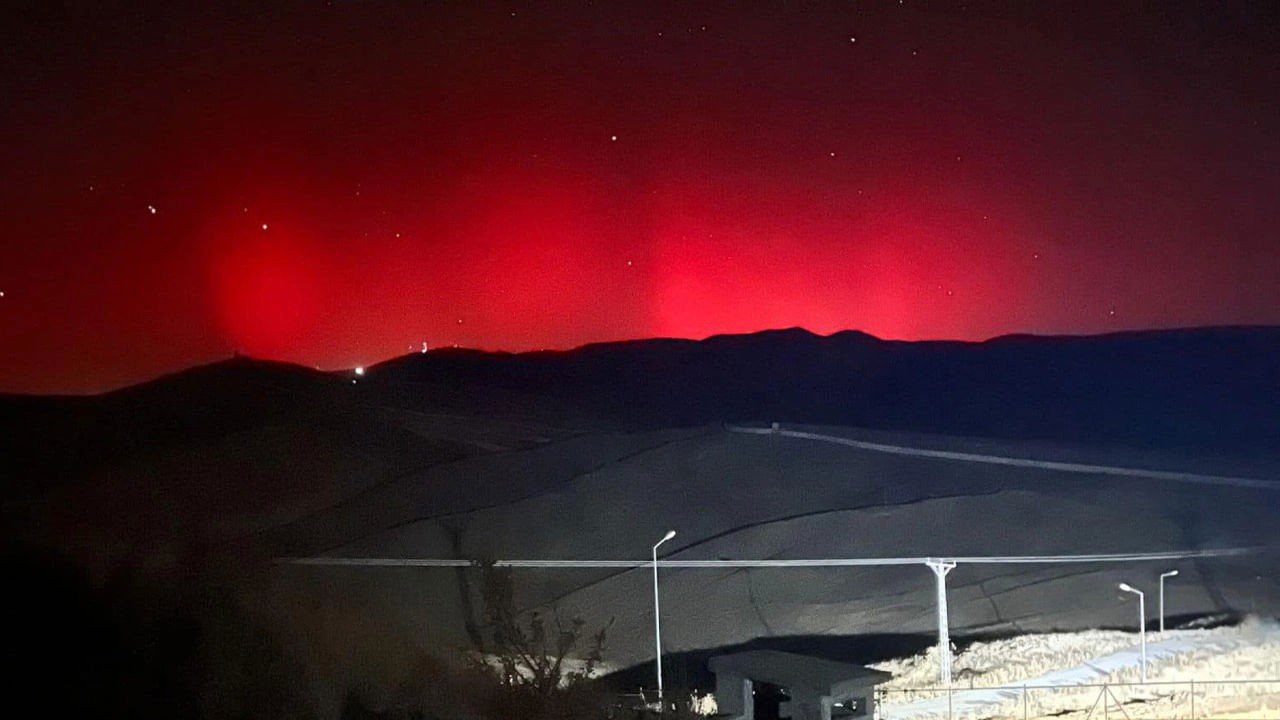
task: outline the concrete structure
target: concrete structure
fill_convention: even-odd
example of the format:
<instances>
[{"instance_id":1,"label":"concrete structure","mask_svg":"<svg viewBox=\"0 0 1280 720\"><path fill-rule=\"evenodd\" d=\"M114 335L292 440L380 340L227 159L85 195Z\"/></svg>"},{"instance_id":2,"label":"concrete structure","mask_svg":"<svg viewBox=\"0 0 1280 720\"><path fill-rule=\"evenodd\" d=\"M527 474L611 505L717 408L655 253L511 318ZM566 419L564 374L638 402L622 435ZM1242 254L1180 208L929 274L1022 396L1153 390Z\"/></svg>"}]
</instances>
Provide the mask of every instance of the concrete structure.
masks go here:
<instances>
[{"instance_id":1,"label":"concrete structure","mask_svg":"<svg viewBox=\"0 0 1280 720\"><path fill-rule=\"evenodd\" d=\"M781 705L778 716L795 720L831 720L833 715L872 718L875 686L891 677L888 673L860 666L810 656L771 650L758 650L715 656L708 661L709 668L716 676L716 699L720 717L735 720L754 720L753 682L764 682L786 688L791 700Z\"/></svg>"}]
</instances>

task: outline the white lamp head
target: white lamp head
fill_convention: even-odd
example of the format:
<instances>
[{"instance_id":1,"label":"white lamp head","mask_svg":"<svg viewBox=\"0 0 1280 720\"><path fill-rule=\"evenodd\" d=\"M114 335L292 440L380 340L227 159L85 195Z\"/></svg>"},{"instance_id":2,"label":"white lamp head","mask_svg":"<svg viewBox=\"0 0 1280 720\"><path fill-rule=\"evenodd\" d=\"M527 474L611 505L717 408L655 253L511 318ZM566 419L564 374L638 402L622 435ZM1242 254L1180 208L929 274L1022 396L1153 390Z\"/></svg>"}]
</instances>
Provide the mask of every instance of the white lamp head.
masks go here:
<instances>
[{"instance_id":1,"label":"white lamp head","mask_svg":"<svg viewBox=\"0 0 1280 720\"><path fill-rule=\"evenodd\" d=\"M674 530L670 530L663 536L662 541L663 542L670 540L676 536L676 531Z\"/></svg>"},{"instance_id":2,"label":"white lamp head","mask_svg":"<svg viewBox=\"0 0 1280 720\"><path fill-rule=\"evenodd\" d=\"M1162 574L1166 577L1170 577L1178 575L1179 571L1175 569Z\"/></svg>"},{"instance_id":3,"label":"white lamp head","mask_svg":"<svg viewBox=\"0 0 1280 720\"><path fill-rule=\"evenodd\" d=\"M1137 592L1135 589L1126 583L1120 583L1118 587L1121 590L1127 592Z\"/></svg>"}]
</instances>

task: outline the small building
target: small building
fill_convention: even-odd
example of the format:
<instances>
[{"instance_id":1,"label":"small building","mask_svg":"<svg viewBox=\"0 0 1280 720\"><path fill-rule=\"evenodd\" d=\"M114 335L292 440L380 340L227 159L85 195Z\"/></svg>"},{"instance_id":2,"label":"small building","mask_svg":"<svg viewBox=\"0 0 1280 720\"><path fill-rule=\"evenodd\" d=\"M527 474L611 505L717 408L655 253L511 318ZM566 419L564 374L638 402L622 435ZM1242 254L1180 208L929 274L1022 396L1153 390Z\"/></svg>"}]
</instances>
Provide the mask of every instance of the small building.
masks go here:
<instances>
[{"instance_id":1,"label":"small building","mask_svg":"<svg viewBox=\"0 0 1280 720\"><path fill-rule=\"evenodd\" d=\"M772 650L755 650L715 656L709 659L708 667L716 676L716 699L719 717L735 720L755 720L753 692L755 683L766 683L786 689L790 699L779 706L778 717L796 720L830 720L834 717L872 717L876 686L890 678L892 674L857 665L844 663L811 656Z\"/></svg>"}]
</instances>

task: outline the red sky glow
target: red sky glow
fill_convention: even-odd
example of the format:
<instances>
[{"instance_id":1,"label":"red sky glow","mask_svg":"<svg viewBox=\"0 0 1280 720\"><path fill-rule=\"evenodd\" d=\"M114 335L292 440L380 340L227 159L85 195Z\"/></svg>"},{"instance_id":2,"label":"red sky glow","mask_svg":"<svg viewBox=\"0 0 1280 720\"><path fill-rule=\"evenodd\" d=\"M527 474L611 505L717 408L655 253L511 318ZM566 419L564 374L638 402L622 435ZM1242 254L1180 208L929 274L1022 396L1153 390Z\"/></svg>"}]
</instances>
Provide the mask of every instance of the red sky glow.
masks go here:
<instances>
[{"instance_id":1,"label":"red sky glow","mask_svg":"<svg viewBox=\"0 0 1280 720\"><path fill-rule=\"evenodd\" d=\"M979 340L1006 333L1089 333L1138 328L1280 322L1280 123L1277 12L1267 4L1168 5L931 2L744 4L707 3L435 3L422 6L295 2L248 10L160 5L128 15L93 4L29 8L6 25L4 130L0 262L0 392L96 392L237 352L329 368L369 364L428 345L523 350L655 336L694 337L799 325L823 334L853 328L887 338Z\"/></svg>"}]
</instances>

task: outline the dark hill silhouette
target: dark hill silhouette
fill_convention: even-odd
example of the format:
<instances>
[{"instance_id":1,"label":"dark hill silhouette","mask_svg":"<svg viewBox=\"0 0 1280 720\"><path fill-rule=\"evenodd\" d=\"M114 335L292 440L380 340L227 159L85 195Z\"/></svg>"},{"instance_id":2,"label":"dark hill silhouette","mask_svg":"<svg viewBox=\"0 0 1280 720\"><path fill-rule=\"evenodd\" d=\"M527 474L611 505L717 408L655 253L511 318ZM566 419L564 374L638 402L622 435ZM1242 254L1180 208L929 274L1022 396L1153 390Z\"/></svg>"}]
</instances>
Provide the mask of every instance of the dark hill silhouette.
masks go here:
<instances>
[{"instance_id":1,"label":"dark hill silhouette","mask_svg":"<svg viewBox=\"0 0 1280 720\"><path fill-rule=\"evenodd\" d=\"M368 383L404 401L537 416L571 411L630 427L684 426L714 422L776 421L844 425L894 430L1113 445L1245 450L1280 436L1280 328L1244 327L1139 332L1083 337L1008 336L981 343L883 341L855 331L821 337L800 329L712 337L702 341L656 340L589 345L572 351L515 354L445 351L401 357L369 370ZM403 389L414 386L438 390L415 397Z\"/></svg>"},{"instance_id":2,"label":"dark hill silhouette","mask_svg":"<svg viewBox=\"0 0 1280 720\"><path fill-rule=\"evenodd\" d=\"M173 446L194 445L237 432L343 412L359 406L336 378L298 366L239 357L221 362L193 368L98 396L0 396L0 476L6 486L50 483L145 452L154 453Z\"/></svg>"},{"instance_id":3,"label":"dark hill silhouette","mask_svg":"<svg viewBox=\"0 0 1280 720\"><path fill-rule=\"evenodd\" d=\"M853 426L874 429L1083 444L1240 453L1262 453L1280 433L1280 327L1227 327L1119 333L1099 336L1007 336L980 343L885 341L851 330L823 337L798 328L689 340L659 339L595 344L568 351L508 353L448 349L400 357L371 368L355 387L350 375L240 357L163 377L147 383L92 397L0 396L0 471L11 488L18 474L45 482L139 452L323 416L358 415L371 407L393 407L552 423L567 427L646 429L723 422L782 422Z\"/></svg>"}]
</instances>

